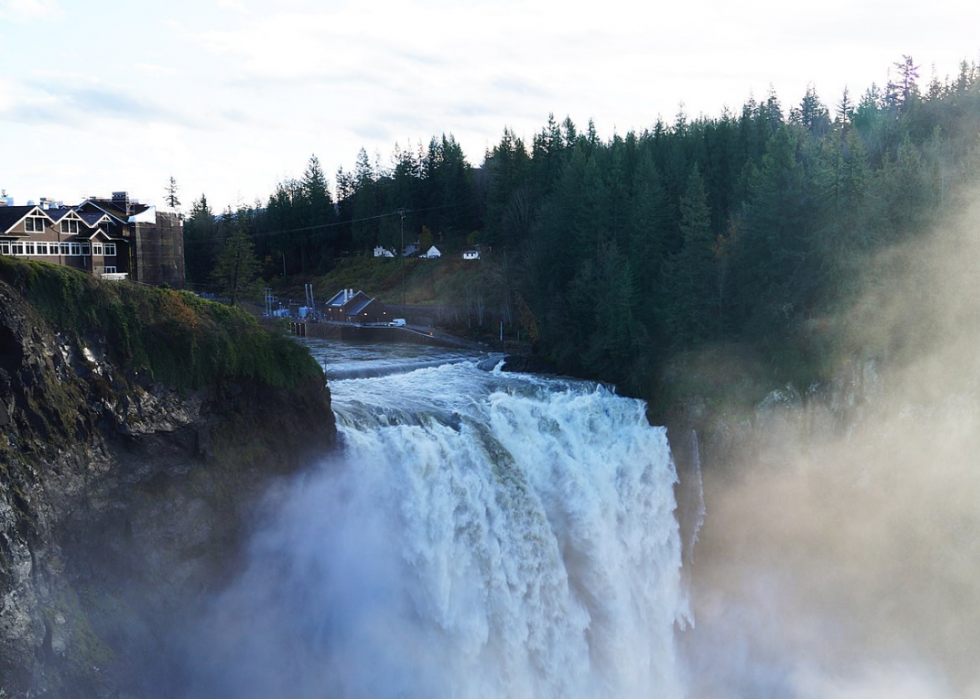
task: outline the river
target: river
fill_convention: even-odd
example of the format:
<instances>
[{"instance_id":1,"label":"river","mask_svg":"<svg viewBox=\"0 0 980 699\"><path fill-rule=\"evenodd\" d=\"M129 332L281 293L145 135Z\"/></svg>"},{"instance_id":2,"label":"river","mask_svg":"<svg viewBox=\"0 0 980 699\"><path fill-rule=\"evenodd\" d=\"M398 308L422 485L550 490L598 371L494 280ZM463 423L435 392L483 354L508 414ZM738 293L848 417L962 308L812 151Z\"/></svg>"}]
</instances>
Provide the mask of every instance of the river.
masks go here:
<instances>
[{"instance_id":1,"label":"river","mask_svg":"<svg viewBox=\"0 0 980 699\"><path fill-rule=\"evenodd\" d=\"M675 511L675 471L664 429L647 424L644 405L590 382L504 372L484 355L412 345L353 345L307 339L306 344L327 370L342 446L339 455L273 490L241 576L216 600L193 649L195 669L190 696L373 698L669 698L684 696L674 631L689 622L688 604L681 578L681 541Z\"/></svg>"}]
</instances>

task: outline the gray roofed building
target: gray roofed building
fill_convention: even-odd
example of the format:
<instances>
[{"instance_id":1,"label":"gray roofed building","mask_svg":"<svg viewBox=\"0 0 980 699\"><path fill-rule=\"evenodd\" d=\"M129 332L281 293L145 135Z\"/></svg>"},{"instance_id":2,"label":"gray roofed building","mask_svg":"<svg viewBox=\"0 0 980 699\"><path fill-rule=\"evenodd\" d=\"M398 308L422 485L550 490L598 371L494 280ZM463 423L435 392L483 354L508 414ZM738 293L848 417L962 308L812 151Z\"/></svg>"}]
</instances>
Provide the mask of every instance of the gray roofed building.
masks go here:
<instances>
[{"instance_id":1,"label":"gray roofed building","mask_svg":"<svg viewBox=\"0 0 980 699\"><path fill-rule=\"evenodd\" d=\"M66 207L64 208L50 208L45 211L51 218L53 222L58 222L72 211L72 209Z\"/></svg>"},{"instance_id":2,"label":"gray roofed building","mask_svg":"<svg viewBox=\"0 0 980 699\"><path fill-rule=\"evenodd\" d=\"M353 289L343 289L326 302L327 306L332 307L341 308L355 295Z\"/></svg>"},{"instance_id":3,"label":"gray roofed building","mask_svg":"<svg viewBox=\"0 0 980 699\"><path fill-rule=\"evenodd\" d=\"M387 322L389 320L386 307L363 292L348 288L343 289L328 300L324 306L326 318L331 321L362 324Z\"/></svg>"},{"instance_id":4,"label":"gray roofed building","mask_svg":"<svg viewBox=\"0 0 980 699\"><path fill-rule=\"evenodd\" d=\"M374 300L362 292L359 291L344 307L345 314L349 316L358 316Z\"/></svg>"},{"instance_id":5,"label":"gray roofed building","mask_svg":"<svg viewBox=\"0 0 980 699\"><path fill-rule=\"evenodd\" d=\"M8 206L0 207L0 235L7 233L13 227L35 209L40 211L39 207L32 205L27 206Z\"/></svg>"},{"instance_id":6,"label":"gray roofed building","mask_svg":"<svg viewBox=\"0 0 980 699\"><path fill-rule=\"evenodd\" d=\"M101 221L106 218L107 215L103 213L93 212L86 212L80 211L76 212L83 221L90 227L94 227Z\"/></svg>"}]
</instances>

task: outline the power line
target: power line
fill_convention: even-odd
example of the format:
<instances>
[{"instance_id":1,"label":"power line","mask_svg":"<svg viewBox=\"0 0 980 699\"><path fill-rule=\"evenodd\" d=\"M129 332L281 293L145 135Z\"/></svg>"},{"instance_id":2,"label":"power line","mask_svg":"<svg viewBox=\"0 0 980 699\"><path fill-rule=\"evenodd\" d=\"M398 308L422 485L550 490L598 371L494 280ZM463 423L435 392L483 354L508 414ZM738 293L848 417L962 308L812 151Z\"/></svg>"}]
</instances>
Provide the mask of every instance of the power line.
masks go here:
<instances>
[{"instance_id":1,"label":"power line","mask_svg":"<svg viewBox=\"0 0 980 699\"><path fill-rule=\"evenodd\" d=\"M251 233L244 233L245 237L252 238L258 238L289 233L344 226L367 221L376 220L393 216L403 216L410 213L420 213L434 210L460 207L462 204L449 204L418 209L398 209L392 212L343 221L289 229ZM184 241L184 248L200 245L212 244L214 240L201 240L189 243Z\"/></svg>"}]
</instances>

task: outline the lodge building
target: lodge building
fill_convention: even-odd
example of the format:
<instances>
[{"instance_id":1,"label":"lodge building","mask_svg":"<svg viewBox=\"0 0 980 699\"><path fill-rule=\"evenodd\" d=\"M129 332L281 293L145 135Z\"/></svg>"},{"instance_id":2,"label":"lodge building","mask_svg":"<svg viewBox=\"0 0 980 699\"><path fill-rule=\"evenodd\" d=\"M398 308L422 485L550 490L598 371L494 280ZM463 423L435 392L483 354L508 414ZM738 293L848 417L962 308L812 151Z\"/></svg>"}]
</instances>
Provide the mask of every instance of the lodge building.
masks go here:
<instances>
[{"instance_id":1,"label":"lodge building","mask_svg":"<svg viewBox=\"0 0 980 699\"><path fill-rule=\"evenodd\" d=\"M110 199L92 197L73 207L43 199L37 205L13 206L11 200L0 198L0 254L26 258L84 270L101 278L117 280L126 279L152 285L166 283L176 288L184 286L183 224L177 214L157 211L155 207L129 200L127 192L115 192Z\"/></svg>"}]
</instances>

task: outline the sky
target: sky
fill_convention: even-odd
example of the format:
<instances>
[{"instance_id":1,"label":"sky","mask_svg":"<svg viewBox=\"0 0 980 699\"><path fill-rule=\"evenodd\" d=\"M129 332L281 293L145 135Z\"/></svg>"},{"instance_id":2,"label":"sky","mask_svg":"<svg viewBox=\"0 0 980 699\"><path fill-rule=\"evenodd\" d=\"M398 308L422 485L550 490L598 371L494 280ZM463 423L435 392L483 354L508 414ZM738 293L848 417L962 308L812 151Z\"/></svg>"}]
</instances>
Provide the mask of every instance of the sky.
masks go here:
<instances>
[{"instance_id":1,"label":"sky","mask_svg":"<svg viewBox=\"0 0 980 699\"><path fill-rule=\"evenodd\" d=\"M671 123L681 109L690 117L720 115L726 106L736 112L749 97L764 98L772 86L786 109L800 101L809 83L832 109L845 87L857 98L874 82L883 86L894 63L911 54L926 84L934 71L942 78L956 75L960 61L980 61L980 3L944 0L913 4L868 0L828 0L818 4L715 0L670 3L484 0L156 0L0 0L0 187L20 205L43 197L70 202L123 190L142 202L163 206L168 180L175 178L184 211L204 193L214 209L266 201L279 181L300 177L314 153L331 179L339 167L352 169L361 147L381 166L389 166L394 147L416 149L434 136L453 134L475 167L508 127L529 142L553 114L560 120L568 116L582 129L591 117L601 138L651 128L659 117Z\"/></svg>"}]
</instances>

